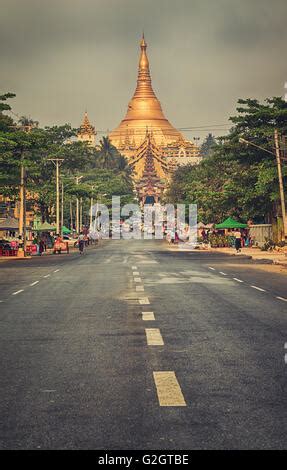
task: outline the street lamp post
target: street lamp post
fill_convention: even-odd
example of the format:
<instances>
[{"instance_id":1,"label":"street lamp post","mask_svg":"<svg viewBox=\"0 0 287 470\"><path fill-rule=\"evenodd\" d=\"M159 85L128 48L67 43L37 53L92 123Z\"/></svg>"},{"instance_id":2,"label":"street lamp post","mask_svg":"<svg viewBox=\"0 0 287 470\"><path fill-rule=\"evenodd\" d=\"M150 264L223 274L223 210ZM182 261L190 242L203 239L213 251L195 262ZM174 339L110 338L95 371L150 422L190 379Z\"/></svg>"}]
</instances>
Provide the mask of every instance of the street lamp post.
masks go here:
<instances>
[{"instance_id":1,"label":"street lamp post","mask_svg":"<svg viewBox=\"0 0 287 470\"><path fill-rule=\"evenodd\" d=\"M284 190L282 172L280 153L279 141L278 136L278 131L279 130L275 129L274 134L275 143L276 155L277 168L278 172L279 186L280 193L281 207L282 212L283 224L284 239L286 240L287 238L287 225L286 214L285 201Z\"/></svg>"},{"instance_id":2,"label":"street lamp post","mask_svg":"<svg viewBox=\"0 0 287 470\"><path fill-rule=\"evenodd\" d=\"M77 196L76 201L76 230L77 236L79 233L79 203L79 199ZM76 184L78 185L80 180L84 177L82 176L76 176Z\"/></svg>"},{"instance_id":3,"label":"street lamp post","mask_svg":"<svg viewBox=\"0 0 287 470\"><path fill-rule=\"evenodd\" d=\"M91 196L90 201L90 227L92 226L93 212L92 210L93 206L93 196ZM91 187L92 191L95 189L95 186L93 186Z\"/></svg>"},{"instance_id":4,"label":"street lamp post","mask_svg":"<svg viewBox=\"0 0 287 470\"><path fill-rule=\"evenodd\" d=\"M61 230L63 233L64 217L64 184L62 180L61 189Z\"/></svg>"},{"instance_id":5,"label":"street lamp post","mask_svg":"<svg viewBox=\"0 0 287 470\"><path fill-rule=\"evenodd\" d=\"M19 253L21 253L21 256L25 256L26 250L26 186L25 182L26 174L24 164L22 158L21 165L20 187L20 201L19 222L19 235L21 238L23 250L19 250L18 254Z\"/></svg>"},{"instance_id":6,"label":"street lamp post","mask_svg":"<svg viewBox=\"0 0 287 470\"><path fill-rule=\"evenodd\" d=\"M48 160L53 162L56 168L56 232L59 236L61 234L60 231L61 231L60 224L60 199L59 180L59 168L62 163L65 159L54 158L50 158L52 159L48 159Z\"/></svg>"},{"instance_id":7,"label":"street lamp post","mask_svg":"<svg viewBox=\"0 0 287 470\"><path fill-rule=\"evenodd\" d=\"M263 147L256 144L241 137L239 138L239 142L247 145L251 145L264 151L276 157L277 168L278 172L278 177L280 196L281 206L283 225L283 230L284 240L287 240L287 223L286 214L285 201L283 181L281 162L279 142L278 135L278 131L276 128L274 131L274 136L276 153L268 150Z\"/></svg>"}]
</instances>

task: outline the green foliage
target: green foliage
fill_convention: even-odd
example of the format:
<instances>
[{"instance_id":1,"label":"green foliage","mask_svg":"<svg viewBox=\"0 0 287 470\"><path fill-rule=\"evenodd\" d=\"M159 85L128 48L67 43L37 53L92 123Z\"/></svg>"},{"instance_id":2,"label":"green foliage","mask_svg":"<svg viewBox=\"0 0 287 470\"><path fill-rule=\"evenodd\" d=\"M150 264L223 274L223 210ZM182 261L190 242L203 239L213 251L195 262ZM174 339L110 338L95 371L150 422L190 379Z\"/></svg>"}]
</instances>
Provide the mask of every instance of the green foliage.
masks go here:
<instances>
[{"instance_id":1,"label":"green foliage","mask_svg":"<svg viewBox=\"0 0 287 470\"><path fill-rule=\"evenodd\" d=\"M131 199L133 194L130 168L126 160L109 141L108 137L103 137L99 149L91 148L86 143L75 141L76 130L67 125L42 128L38 127L38 123L24 116L16 123L2 112L12 109L5 101L16 95L9 93L0 96L0 163L1 167L0 180L0 193L14 200L18 199L20 179L20 166L24 165L26 172L26 186L30 201L35 203L39 208L43 220L50 221L53 207L55 203L55 167L51 159L58 158L63 160L61 167L61 178L63 182L66 202L74 201L76 197L86 199L91 197L103 199L104 194L105 200L110 203L112 195L122 195L126 198ZM83 176L76 185L76 178L79 175Z\"/></svg>"},{"instance_id":2,"label":"green foliage","mask_svg":"<svg viewBox=\"0 0 287 470\"><path fill-rule=\"evenodd\" d=\"M206 157L211 156L217 144L215 137L210 133L209 133L202 144L200 149L200 153L202 157Z\"/></svg>"},{"instance_id":3,"label":"green foliage","mask_svg":"<svg viewBox=\"0 0 287 470\"><path fill-rule=\"evenodd\" d=\"M287 129L287 103L280 98L267 99L265 104L261 104L256 100L238 100L237 116L229 118L234 125L229 134L219 139L219 144L213 148L212 154L204 159L199 165L181 167L175 173L168 192L168 200L175 202L196 203L198 207L198 219L207 222L220 222L223 218L230 216L244 220L253 219L257 221L263 221L274 212L274 208L279 202L279 196L278 177L275 156L253 146L247 146L239 142L240 136L274 153L274 131L276 127L281 135L286 135ZM287 175L286 168L283 168L286 184Z\"/></svg>"}]
</instances>

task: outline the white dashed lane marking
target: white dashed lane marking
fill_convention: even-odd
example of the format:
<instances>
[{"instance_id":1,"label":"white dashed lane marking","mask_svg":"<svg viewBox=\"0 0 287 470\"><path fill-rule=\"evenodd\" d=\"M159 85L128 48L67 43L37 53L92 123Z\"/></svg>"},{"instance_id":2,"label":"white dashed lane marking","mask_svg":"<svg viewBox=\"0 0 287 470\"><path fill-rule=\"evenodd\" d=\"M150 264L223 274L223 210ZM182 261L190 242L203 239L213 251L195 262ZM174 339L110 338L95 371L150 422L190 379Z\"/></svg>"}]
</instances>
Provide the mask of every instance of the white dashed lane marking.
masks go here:
<instances>
[{"instance_id":1,"label":"white dashed lane marking","mask_svg":"<svg viewBox=\"0 0 287 470\"><path fill-rule=\"evenodd\" d=\"M139 276L140 275L138 271L134 271L133 274L133 276Z\"/></svg>"},{"instance_id":2,"label":"white dashed lane marking","mask_svg":"<svg viewBox=\"0 0 287 470\"><path fill-rule=\"evenodd\" d=\"M175 372L171 371L158 371L153 373L154 379L156 387L159 403L160 406L168 406L172 407L181 406L187 406L179 384L176 377Z\"/></svg>"},{"instance_id":3,"label":"white dashed lane marking","mask_svg":"<svg viewBox=\"0 0 287 470\"><path fill-rule=\"evenodd\" d=\"M148 298L140 298L139 300L139 304L143 305L147 305L151 303L150 302Z\"/></svg>"},{"instance_id":4,"label":"white dashed lane marking","mask_svg":"<svg viewBox=\"0 0 287 470\"><path fill-rule=\"evenodd\" d=\"M262 292L266 292L266 290L256 286L252 285L249 287L251 287Z\"/></svg>"},{"instance_id":5,"label":"white dashed lane marking","mask_svg":"<svg viewBox=\"0 0 287 470\"><path fill-rule=\"evenodd\" d=\"M56 273L59 272L60 269L57 269L52 272Z\"/></svg>"},{"instance_id":6,"label":"white dashed lane marking","mask_svg":"<svg viewBox=\"0 0 287 470\"><path fill-rule=\"evenodd\" d=\"M227 274L223 272L221 272L219 273L225 276L227 276Z\"/></svg>"},{"instance_id":7,"label":"white dashed lane marking","mask_svg":"<svg viewBox=\"0 0 287 470\"><path fill-rule=\"evenodd\" d=\"M48 274L42 277L46 278L50 277L50 274Z\"/></svg>"},{"instance_id":8,"label":"white dashed lane marking","mask_svg":"<svg viewBox=\"0 0 287 470\"><path fill-rule=\"evenodd\" d=\"M287 298L282 298L284 297L277 296L276 298L282 301L287 302Z\"/></svg>"},{"instance_id":9,"label":"white dashed lane marking","mask_svg":"<svg viewBox=\"0 0 287 470\"><path fill-rule=\"evenodd\" d=\"M147 343L150 346L163 346L164 344L164 343L160 330L157 328L147 328L146 330L145 328Z\"/></svg>"},{"instance_id":10,"label":"white dashed lane marking","mask_svg":"<svg viewBox=\"0 0 287 470\"><path fill-rule=\"evenodd\" d=\"M154 313L152 311L148 311L146 312L142 312L142 319L145 321L153 321L155 320Z\"/></svg>"},{"instance_id":11,"label":"white dashed lane marking","mask_svg":"<svg viewBox=\"0 0 287 470\"><path fill-rule=\"evenodd\" d=\"M141 283L142 281L140 277L135 277L134 280L136 283Z\"/></svg>"},{"instance_id":12,"label":"white dashed lane marking","mask_svg":"<svg viewBox=\"0 0 287 470\"><path fill-rule=\"evenodd\" d=\"M242 283L245 282L239 279L234 277L233 279L238 282Z\"/></svg>"},{"instance_id":13,"label":"white dashed lane marking","mask_svg":"<svg viewBox=\"0 0 287 470\"><path fill-rule=\"evenodd\" d=\"M136 291L139 292L143 292L144 291L144 287L142 286L136 286Z\"/></svg>"},{"instance_id":14,"label":"white dashed lane marking","mask_svg":"<svg viewBox=\"0 0 287 470\"><path fill-rule=\"evenodd\" d=\"M32 283L31 282L30 286L33 286L39 283L39 281L36 281Z\"/></svg>"},{"instance_id":15,"label":"white dashed lane marking","mask_svg":"<svg viewBox=\"0 0 287 470\"><path fill-rule=\"evenodd\" d=\"M215 268L211 267L209 267L210 270L214 270L215 272Z\"/></svg>"},{"instance_id":16,"label":"white dashed lane marking","mask_svg":"<svg viewBox=\"0 0 287 470\"><path fill-rule=\"evenodd\" d=\"M132 270L137 270L138 269L137 266L132 266Z\"/></svg>"},{"instance_id":17,"label":"white dashed lane marking","mask_svg":"<svg viewBox=\"0 0 287 470\"><path fill-rule=\"evenodd\" d=\"M13 295L17 295L25 290L23 289L21 289L13 293L11 294Z\"/></svg>"}]
</instances>

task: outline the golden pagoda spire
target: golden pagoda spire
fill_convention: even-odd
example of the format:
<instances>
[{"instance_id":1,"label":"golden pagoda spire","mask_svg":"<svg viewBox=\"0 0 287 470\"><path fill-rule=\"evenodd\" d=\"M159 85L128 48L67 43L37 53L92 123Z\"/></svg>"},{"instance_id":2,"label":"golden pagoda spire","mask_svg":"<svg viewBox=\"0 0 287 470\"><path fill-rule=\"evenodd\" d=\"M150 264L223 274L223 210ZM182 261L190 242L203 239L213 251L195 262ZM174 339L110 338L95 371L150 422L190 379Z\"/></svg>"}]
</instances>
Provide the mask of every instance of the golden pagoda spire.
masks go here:
<instances>
[{"instance_id":1,"label":"golden pagoda spire","mask_svg":"<svg viewBox=\"0 0 287 470\"><path fill-rule=\"evenodd\" d=\"M128 105L128 109L126 115L117 128L110 133L110 141L118 148L121 131L125 134L125 130L127 123L129 126L129 130L133 132L135 139L136 146L140 146L146 135L146 128L153 128L155 141L159 145L164 138L165 144L176 141L182 134L171 125L164 115L159 101L153 91L147 53L147 44L143 33L140 43L140 55L138 68L137 85L133 96Z\"/></svg>"},{"instance_id":2,"label":"golden pagoda spire","mask_svg":"<svg viewBox=\"0 0 287 470\"><path fill-rule=\"evenodd\" d=\"M140 44L140 48L141 50L139 62L138 71L137 86L133 98L156 98L154 92L152 88L148 57L146 52L147 46L144 35L144 32Z\"/></svg>"}]
</instances>

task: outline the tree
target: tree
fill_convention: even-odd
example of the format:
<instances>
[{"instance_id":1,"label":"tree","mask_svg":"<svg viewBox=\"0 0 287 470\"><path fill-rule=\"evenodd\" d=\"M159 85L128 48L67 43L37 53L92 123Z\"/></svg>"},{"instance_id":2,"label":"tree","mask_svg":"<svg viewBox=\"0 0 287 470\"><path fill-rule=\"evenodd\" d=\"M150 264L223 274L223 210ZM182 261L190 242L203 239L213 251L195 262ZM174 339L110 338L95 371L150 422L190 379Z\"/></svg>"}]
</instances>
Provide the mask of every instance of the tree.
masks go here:
<instances>
[{"instance_id":1,"label":"tree","mask_svg":"<svg viewBox=\"0 0 287 470\"><path fill-rule=\"evenodd\" d=\"M207 157L211 155L216 145L217 145L215 137L210 133L209 133L202 144L200 149L200 153L202 157Z\"/></svg>"},{"instance_id":2,"label":"tree","mask_svg":"<svg viewBox=\"0 0 287 470\"><path fill-rule=\"evenodd\" d=\"M133 195L133 188L131 178L131 170L125 157L120 154L106 136L101 141L100 149L91 148L87 143L75 141L77 131L68 125L41 128L33 119L23 116L19 120L20 126L14 123L12 119L4 115L3 111L12 109L5 101L16 95L9 93L0 97L0 158L1 170L0 174L1 194L7 196L12 200L17 200L19 196L20 172L21 163L26 169L26 187L29 201L41 214L42 221L52 221L54 216L55 194L55 168L49 159L54 158L60 158L64 160L61 166L61 178L65 185L65 204L67 205L77 197L84 199L84 207L88 205L90 197L95 198L105 194L105 202L110 206L112 195L124 195L125 200L130 202ZM83 177L80 184L75 184L75 176L80 173Z\"/></svg>"},{"instance_id":3,"label":"tree","mask_svg":"<svg viewBox=\"0 0 287 470\"><path fill-rule=\"evenodd\" d=\"M3 131L9 131L13 125L13 119L3 114L3 111L7 111L11 110L10 104L6 103L7 99L10 99L16 96L15 94L11 93L5 93L7 94L0 95L0 132Z\"/></svg>"},{"instance_id":4,"label":"tree","mask_svg":"<svg viewBox=\"0 0 287 470\"><path fill-rule=\"evenodd\" d=\"M100 141L100 148L98 152L97 159L98 157L98 162L101 167L106 169L115 167L117 157L119 157L119 153L117 149L112 145L110 139L109 141L109 137L103 137Z\"/></svg>"},{"instance_id":5,"label":"tree","mask_svg":"<svg viewBox=\"0 0 287 470\"><path fill-rule=\"evenodd\" d=\"M197 203L199 219L208 222L218 222L229 215L245 220L252 219L259 222L268 222L276 215L279 198L278 177L276 167L275 157L255 147L242 145L239 141L240 136L269 150L274 148L274 129L277 128L282 135L286 135L287 129L287 103L280 98L267 99L263 105L254 99L238 100L237 115L230 118L233 126L229 134L221 138L210 156L205 158L199 165L194 167L188 166L180 168L176 171L169 188L168 197L174 202ZM285 183L287 174L284 167Z\"/></svg>"}]
</instances>

